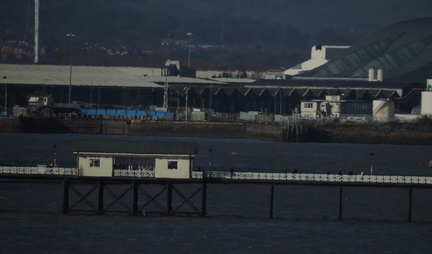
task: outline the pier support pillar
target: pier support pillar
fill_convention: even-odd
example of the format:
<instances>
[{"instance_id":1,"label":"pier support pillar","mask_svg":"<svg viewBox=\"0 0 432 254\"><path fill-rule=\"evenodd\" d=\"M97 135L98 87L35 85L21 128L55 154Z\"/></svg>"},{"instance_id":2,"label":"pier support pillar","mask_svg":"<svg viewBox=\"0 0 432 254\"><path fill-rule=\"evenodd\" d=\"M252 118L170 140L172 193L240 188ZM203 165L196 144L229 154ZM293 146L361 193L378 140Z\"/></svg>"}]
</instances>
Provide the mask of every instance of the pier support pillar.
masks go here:
<instances>
[{"instance_id":1,"label":"pier support pillar","mask_svg":"<svg viewBox=\"0 0 432 254\"><path fill-rule=\"evenodd\" d=\"M131 214L133 215L137 215L138 213L138 184L135 180L132 184L132 209Z\"/></svg>"},{"instance_id":2,"label":"pier support pillar","mask_svg":"<svg viewBox=\"0 0 432 254\"><path fill-rule=\"evenodd\" d=\"M104 183L101 181L99 181L98 184L98 200L97 211L97 215L101 215L103 214L104 200Z\"/></svg>"},{"instance_id":3,"label":"pier support pillar","mask_svg":"<svg viewBox=\"0 0 432 254\"><path fill-rule=\"evenodd\" d=\"M273 214L274 200L274 185L271 185L270 192L270 202L269 217L271 219L273 218Z\"/></svg>"},{"instance_id":4,"label":"pier support pillar","mask_svg":"<svg viewBox=\"0 0 432 254\"><path fill-rule=\"evenodd\" d=\"M63 197L62 212L63 214L68 213L69 209L69 182L68 180L64 180L63 183Z\"/></svg>"},{"instance_id":5,"label":"pier support pillar","mask_svg":"<svg viewBox=\"0 0 432 254\"><path fill-rule=\"evenodd\" d=\"M342 212L343 204L343 187L341 186L339 190L339 214L338 219L341 220L342 220L342 214L343 210Z\"/></svg>"},{"instance_id":6,"label":"pier support pillar","mask_svg":"<svg viewBox=\"0 0 432 254\"><path fill-rule=\"evenodd\" d=\"M206 191L207 187L206 183L203 183L201 189L202 194L201 197L201 210L200 215L201 217L205 217L206 215Z\"/></svg>"},{"instance_id":7,"label":"pier support pillar","mask_svg":"<svg viewBox=\"0 0 432 254\"><path fill-rule=\"evenodd\" d=\"M408 211L408 222L412 222L412 202L413 190L411 187L409 190L409 196Z\"/></svg>"},{"instance_id":8,"label":"pier support pillar","mask_svg":"<svg viewBox=\"0 0 432 254\"><path fill-rule=\"evenodd\" d=\"M167 191L166 209L166 214L167 216L171 214L172 212L172 191L173 187L171 183L167 183L166 189Z\"/></svg>"}]
</instances>

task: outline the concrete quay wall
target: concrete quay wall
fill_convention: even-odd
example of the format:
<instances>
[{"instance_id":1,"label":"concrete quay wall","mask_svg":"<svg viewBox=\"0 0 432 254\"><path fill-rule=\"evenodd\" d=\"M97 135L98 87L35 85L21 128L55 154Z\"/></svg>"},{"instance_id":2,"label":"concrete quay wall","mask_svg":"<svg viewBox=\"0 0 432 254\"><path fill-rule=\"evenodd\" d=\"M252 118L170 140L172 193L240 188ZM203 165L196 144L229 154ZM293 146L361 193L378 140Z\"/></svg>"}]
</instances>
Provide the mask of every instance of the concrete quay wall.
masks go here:
<instances>
[{"instance_id":1,"label":"concrete quay wall","mask_svg":"<svg viewBox=\"0 0 432 254\"><path fill-rule=\"evenodd\" d=\"M432 145L432 120L415 123L369 123L361 124L357 123L345 124L341 123L323 124L298 124L288 125L240 122L196 122L158 121L136 121L105 119L81 119L33 118L0 118L0 132L35 133L67 133L145 136L192 137L234 139L257 139L284 142L310 142L388 144L423 145Z\"/></svg>"},{"instance_id":2,"label":"concrete quay wall","mask_svg":"<svg viewBox=\"0 0 432 254\"><path fill-rule=\"evenodd\" d=\"M278 141L284 141L285 126L275 125L267 125L248 123L231 123L209 122L139 122L137 123L131 123L129 130L129 135L143 136L173 136L192 137L217 138L258 139Z\"/></svg>"},{"instance_id":3,"label":"concrete quay wall","mask_svg":"<svg viewBox=\"0 0 432 254\"><path fill-rule=\"evenodd\" d=\"M35 133L69 133L92 134L122 135L141 136L158 136L191 137L216 138L259 139L277 141L285 141L286 136L286 127L282 125L260 124L241 122L185 122L163 121L136 121L104 119L93 119L71 118L58 119L54 118L0 118L0 132Z\"/></svg>"}]
</instances>

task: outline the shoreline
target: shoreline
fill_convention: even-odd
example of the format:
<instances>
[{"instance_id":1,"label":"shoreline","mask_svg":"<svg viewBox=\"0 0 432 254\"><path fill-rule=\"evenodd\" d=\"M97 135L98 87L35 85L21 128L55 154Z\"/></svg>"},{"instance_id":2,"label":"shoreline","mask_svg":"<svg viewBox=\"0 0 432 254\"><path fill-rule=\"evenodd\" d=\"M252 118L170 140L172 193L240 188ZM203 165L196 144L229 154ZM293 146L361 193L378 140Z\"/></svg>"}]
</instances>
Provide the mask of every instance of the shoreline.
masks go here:
<instances>
[{"instance_id":1,"label":"shoreline","mask_svg":"<svg viewBox=\"0 0 432 254\"><path fill-rule=\"evenodd\" d=\"M311 122L299 124L288 125L272 123L228 122L187 122L165 121L131 121L123 119L86 119L30 118L7 117L9 118L0 118L0 132L5 133L68 133L114 135L145 136L186 137L218 138L225 139L252 139L282 142L291 142L340 143L373 144L427 145L432 145L432 120L424 118L412 123L397 123L393 122L387 123L343 123L331 122L321 123Z\"/></svg>"}]
</instances>

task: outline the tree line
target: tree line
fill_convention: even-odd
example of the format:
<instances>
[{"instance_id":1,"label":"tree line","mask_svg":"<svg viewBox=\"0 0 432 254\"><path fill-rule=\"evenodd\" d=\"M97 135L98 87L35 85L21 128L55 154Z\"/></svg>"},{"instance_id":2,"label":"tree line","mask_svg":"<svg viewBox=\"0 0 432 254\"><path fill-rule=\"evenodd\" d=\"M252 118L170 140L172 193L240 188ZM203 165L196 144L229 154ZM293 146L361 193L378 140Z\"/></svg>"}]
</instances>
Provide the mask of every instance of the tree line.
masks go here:
<instances>
[{"instance_id":1,"label":"tree line","mask_svg":"<svg viewBox=\"0 0 432 254\"><path fill-rule=\"evenodd\" d=\"M294 26L277 21L261 20L243 16L194 15L178 14L175 9L177 5L175 1L167 1L166 11L154 12L155 4L147 6L140 1L41 1L40 20L40 45L45 53L41 58L41 63L54 64L68 64L71 48L75 64L100 65L160 65L167 59L179 59L186 65L190 51L192 67L199 69L224 69L260 71L264 70L289 68L309 58L311 46L318 44L329 45L351 45L358 36L327 27L305 32ZM0 39L22 39L32 42L33 32L30 7L21 1L7 1L0 12L0 26L9 28L0 32ZM107 53L121 43L128 53L121 55ZM1 62L16 62L14 56L5 56ZM182 43L162 45L164 39ZM31 62L31 57L24 56L18 62ZM70 32L76 34L72 41L64 35ZM21 10L18 12L8 12L7 9ZM211 7L203 7L203 12ZM189 38L188 31L193 34ZM99 45L93 47L88 45Z\"/></svg>"}]
</instances>

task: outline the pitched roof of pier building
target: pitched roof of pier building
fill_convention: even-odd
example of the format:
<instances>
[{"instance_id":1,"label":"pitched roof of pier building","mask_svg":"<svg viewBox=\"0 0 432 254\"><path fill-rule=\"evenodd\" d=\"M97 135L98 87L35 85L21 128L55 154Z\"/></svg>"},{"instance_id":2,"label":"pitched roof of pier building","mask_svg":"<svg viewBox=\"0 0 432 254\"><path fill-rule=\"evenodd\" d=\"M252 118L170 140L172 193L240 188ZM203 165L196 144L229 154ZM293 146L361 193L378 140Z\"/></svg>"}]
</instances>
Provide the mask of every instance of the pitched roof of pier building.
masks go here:
<instances>
[{"instance_id":1,"label":"pitched roof of pier building","mask_svg":"<svg viewBox=\"0 0 432 254\"><path fill-rule=\"evenodd\" d=\"M163 155L173 154L180 155L194 155L198 154L198 145L194 142L174 142L152 141L137 141L115 140L79 140L75 142L75 153L87 153L110 154L118 154Z\"/></svg>"}]
</instances>

